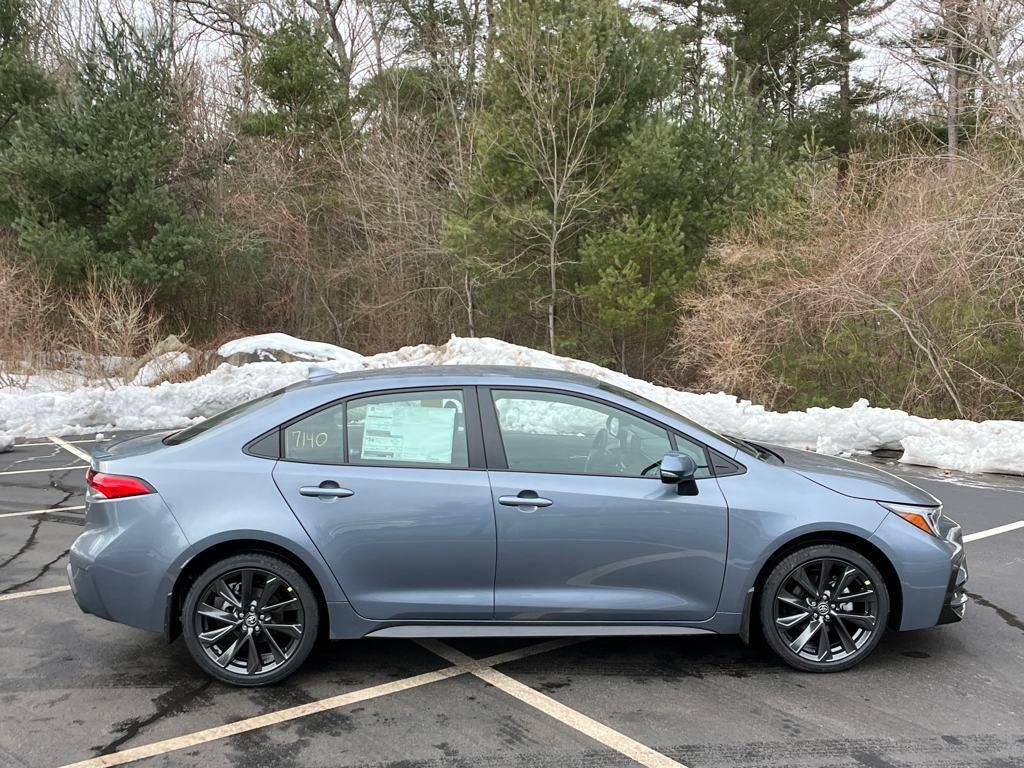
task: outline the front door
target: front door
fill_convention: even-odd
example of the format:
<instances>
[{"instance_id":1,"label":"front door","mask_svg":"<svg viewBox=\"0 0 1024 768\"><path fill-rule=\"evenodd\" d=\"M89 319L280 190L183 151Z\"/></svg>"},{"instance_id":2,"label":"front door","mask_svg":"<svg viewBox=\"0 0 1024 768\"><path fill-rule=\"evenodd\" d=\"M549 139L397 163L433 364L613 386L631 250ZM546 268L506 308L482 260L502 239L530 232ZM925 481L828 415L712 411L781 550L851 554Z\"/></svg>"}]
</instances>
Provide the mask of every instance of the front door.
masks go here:
<instances>
[{"instance_id":1,"label":"front door","mask_svg":"<svg viewBox=\"0 0 1024 768\"><path fill-rule=\"evenodd\" d=\"M334 572L357 614L374 619L478 620L492 618L495 557L495 523L487 474L469 446L480 440L473 389L403 391L362 397L331 405L285 427L283 459L275 466L274 479L282 494Z\"/></svg>"},{"instance_id":2,"label":"front door","mask_svg":"<svg viewBox=\"0 0 1024 768\"><path fill-rule=\"evenodd\" d=\"M717 607L724 574L727 540L727 505L715 479L709 476L705 448L630 412L590 398L548 391L483 389L481 408L494 408L485 416L500 435L501 449L489 472L497 524L498 548L495 587L495 619L522 621L698 621L712 617ZM657 461L673 448L692 454L700 467L696 496L678 496L676 487L661 483L657 476ZM492 468L503 462L508 469Z\"/></svg>"}]
</instances>

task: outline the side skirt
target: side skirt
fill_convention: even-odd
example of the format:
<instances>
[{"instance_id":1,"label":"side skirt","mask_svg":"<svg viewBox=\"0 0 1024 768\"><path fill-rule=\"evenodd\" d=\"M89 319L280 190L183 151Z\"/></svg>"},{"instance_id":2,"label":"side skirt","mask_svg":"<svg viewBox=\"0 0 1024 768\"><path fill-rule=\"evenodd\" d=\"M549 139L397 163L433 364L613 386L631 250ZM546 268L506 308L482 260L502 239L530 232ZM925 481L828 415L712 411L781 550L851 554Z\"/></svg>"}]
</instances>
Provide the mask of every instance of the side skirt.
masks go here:
<instances>
[{"instance_id":1,"label":"side skirt","mask_svg":"<svg viewBox=\"0 0 1024 768\"><path fill-rule=\"evenodd\" d=\"M369 633L364 637L381 638L469 638L492 637L555 637L578 636L663 636L712 635L717 633L710 630L685 626L657 625L583 624L479 624L460 623L456 624L421 624L390 626Z\"/></svg>"}]
</instances>

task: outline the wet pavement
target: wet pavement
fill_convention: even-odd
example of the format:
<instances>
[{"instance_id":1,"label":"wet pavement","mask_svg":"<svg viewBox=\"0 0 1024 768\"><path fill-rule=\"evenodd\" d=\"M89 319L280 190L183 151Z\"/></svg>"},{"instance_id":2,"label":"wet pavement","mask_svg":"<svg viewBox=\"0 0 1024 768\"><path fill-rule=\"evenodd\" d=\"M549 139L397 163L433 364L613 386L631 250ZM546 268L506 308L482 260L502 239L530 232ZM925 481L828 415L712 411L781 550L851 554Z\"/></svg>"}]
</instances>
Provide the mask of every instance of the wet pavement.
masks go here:
<instances>
[{"instance_id":1,"label":"wet pavement","mask_svg":"<svg viewBox=\"0 0 1024 768\"><path fill-rule=\"evenodd\" d=\"M448 677L428 677L452 665L417 642L382 639L328 643L316 650L301 672L270 689L242 690L211 681L194 667L181 640L168 646L161 637L83 615L65 589L66 551L81 529L85 462L65 448L40 438L0 456L0 766L60 766L90 759L89 767L124 763L143 766L423 766L565 767L638 765L624 753L635 744L653 751L640 764L698 766L886 767L1024 766L1024 528L968 542L971 602L966 622L928 630L888 634L870 660L847 674L803 675L784 667L765 651L748 649L731 637L586 639L497 665L498 678L488 682L466 668ZM961 475L895 465L885 467L935 493L968 535L1024 519L1024 480ZM449 645L476 660L533 646L538 641L452 641ZM211 739L209 729L242 721L254 726L244 733ZM281 710L313 704L313 713L281 720ZM324 708L321 701L349 693L354 703ZM82 436L64 438L81 451L95 447ZM125 751L156 744L149 755ZM268 722L244 720L265 714Z\"/></svg>"}]
</instances>

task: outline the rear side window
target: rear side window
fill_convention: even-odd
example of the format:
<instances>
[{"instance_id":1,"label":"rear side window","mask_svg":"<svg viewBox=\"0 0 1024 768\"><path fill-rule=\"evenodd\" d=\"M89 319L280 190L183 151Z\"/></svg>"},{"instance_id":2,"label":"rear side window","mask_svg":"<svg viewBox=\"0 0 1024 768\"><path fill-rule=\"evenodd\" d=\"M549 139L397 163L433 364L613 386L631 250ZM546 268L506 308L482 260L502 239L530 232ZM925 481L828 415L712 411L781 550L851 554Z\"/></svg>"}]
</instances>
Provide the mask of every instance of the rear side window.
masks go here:
<instances>
[{"instance_id":1,"label":"rear side window","mask_svg":"<svg viewBox=\"0 0 1024 768\"><path fill-rule=\"evenodd\" d=\"M186 442L203 433L216 428L260 407L270 401L278 397L283 393L285 389L280 389L268 394L216 414L199 423L168 436L162 441L167 445L176 445Z\"/></svg>"},{"instance_id":2,"label":"rear side window","mask_svg":"<svg viewBox=\"0 0 1024 768\"><path fill-rule=\"evenodd\" d=\"M462 390L444 390L386 394L355 399L348 402L346 425L349 462L353 464L388 465L422 465L464 468L469 467L464 404Z\"/></svg>"},{"instance_id":3,"label":"rear side window","mask_svg":"<svg viewBox=\"0 0 1024 768\"><path fill-rule=\"evenodd\" d=\"M284 434L284 459L314 463L465 468L469 467L463 395L461 390L434 390L383 394L357 398L322 409L286 427Z\"/></svg>"}]
</instances>

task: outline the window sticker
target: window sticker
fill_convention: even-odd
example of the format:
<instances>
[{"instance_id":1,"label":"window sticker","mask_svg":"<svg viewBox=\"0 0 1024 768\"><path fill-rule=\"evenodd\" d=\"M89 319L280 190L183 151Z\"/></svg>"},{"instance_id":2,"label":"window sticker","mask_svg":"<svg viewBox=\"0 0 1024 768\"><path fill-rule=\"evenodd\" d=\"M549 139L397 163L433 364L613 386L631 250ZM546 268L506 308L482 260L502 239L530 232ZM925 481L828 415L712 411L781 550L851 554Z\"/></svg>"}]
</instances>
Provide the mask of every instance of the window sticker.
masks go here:
<instances>
[{"instance_id":1,"label":"window sticker","mask_svg":"<svg viewBox=\"0 0 1024 768\"><path fill-rule=\"evenodd\" d=\"M405 402L368 404L366 412L360 458L364 460L450 464L452 460L456 409L443 407L424 407L420 402Z\"/></svg>"}]
</instances>

